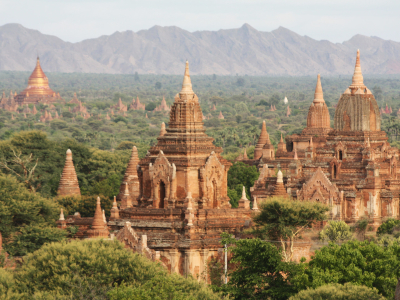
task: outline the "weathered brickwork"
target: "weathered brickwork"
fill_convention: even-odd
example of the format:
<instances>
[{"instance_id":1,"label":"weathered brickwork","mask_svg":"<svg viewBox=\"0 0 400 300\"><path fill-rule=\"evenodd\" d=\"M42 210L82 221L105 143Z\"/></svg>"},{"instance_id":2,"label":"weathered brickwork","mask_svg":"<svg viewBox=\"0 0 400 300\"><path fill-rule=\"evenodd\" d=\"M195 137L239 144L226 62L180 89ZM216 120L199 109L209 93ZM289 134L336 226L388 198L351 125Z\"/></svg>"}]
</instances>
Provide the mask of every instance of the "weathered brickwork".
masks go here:
<instances>
[{"instance_id":1,"label":"weathered brickwork","mask_svg":"<svg viewBox=\"0 0 400 300\"><path fill-rule=\"evenodd\" d=\"M355 71L351 85L340 98L335 114L334 129L329 127L329 115L323 97L322 88L319 75L314 100L310 108L306 127L302 133L286 137L286 148L279 144L275 158L263 156L253 161L244 161L257 165L261 173L252 190L252 196L259 200L273 195L278 185L275 175L278 169L283 171L283 183L287 194L293 198L302 201L316 201L324 203L330 207L330 218L353 223L363 217L368 217L375 228L387 217L399 218L399 199L400 189L399 170L397 166L399 158L399 150L390 146L385 132L380 130L380 114L375 98L364 84L361 69L359 52L357 52ZM318 104L320 108L316 110Z\"/></svg>"}]
</instances>

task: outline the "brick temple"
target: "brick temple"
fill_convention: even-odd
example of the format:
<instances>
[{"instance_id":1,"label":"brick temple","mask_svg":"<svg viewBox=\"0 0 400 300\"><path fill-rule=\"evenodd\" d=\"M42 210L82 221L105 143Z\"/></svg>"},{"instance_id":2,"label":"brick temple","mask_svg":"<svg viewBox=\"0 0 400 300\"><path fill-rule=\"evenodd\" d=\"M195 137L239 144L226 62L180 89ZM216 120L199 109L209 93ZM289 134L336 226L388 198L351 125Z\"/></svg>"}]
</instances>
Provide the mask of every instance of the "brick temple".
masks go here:
<instances>
[{"instance_id":1,"label":"brick temple","mask_svg":"<svg viewBox=\"0 0 400 300\"><path fill-rule=\"evenodd\" d=\"M318 75L314 99L310 107L307 119L307 126L301 133L281 138L276 151L271 143L264 123L254 154L254 160L242 160L246 163L259 166L260 174L252 189L252 197L259 201L273 195L288 196L300 201L317 201L330 206L330 219L343 220L350 224L366 216L376 229L385 217L399 218L399 203L400 183L397 166L399 158L399 150L390 146L385 132L381 130L381 121L379 108L371 91L364 85L360 62L360 54L357 50L355 69L351 84L340 97L334 116L334 129L330 125L330 115L324 99L320 76ZM276 176L278 171L282 171L283 177Z\"/></svg>"},{"instance_id":2,"label":"brick temple","mask_svg":"<svg viewBox=\"0 0 400 300\"><path fill-rule=\"evenodd\" d=\"M192 274L195 278L205 276L207 263L211 257L217 257L221 249L220 234L225 231L240 237L243 230L251 226L251 216L250 203L244 192L239 203L239 208L231 208L227 194L227 175L231 163L221 157L222 148L214 146L212 138L205 134L202 111L197 97L192 88L188 62L187 61L181 91L175 96L174 103L170 109L170 119L168 127L162 126L157 144L151 148L143 159L139 160L136 147L134 147L118 196L119 208L115 199L109 220L101 219L101 204L99 199L94 218L82 218L78 213L66 217L62 216L58 222L60 229L69 226L79 226L78 238L107 237L109 232L124 243L127 248L145 255L151 259L160 261L169 271L183 274ZM67 158L59 189L58 195L78 195L79 187L72 161L72 154L67 150Z\"/></svg>"}]
</instances>

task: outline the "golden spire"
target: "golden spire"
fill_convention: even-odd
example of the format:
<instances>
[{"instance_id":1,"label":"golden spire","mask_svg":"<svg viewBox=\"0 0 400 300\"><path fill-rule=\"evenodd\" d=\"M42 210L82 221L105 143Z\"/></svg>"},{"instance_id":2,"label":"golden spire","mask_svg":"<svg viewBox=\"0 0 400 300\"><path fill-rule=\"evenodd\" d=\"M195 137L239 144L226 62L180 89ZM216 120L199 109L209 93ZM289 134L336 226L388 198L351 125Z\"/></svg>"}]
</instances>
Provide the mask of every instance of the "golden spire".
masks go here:
<instances>
[{"instance_id":1,"label":"golden spire","mask_svg":"<svg viewBox=\"0 0 400 300\"><path fill-rule=\"evenodd\" d=\"M189 71L189 63L187 60L186 63L184 77L182 85L182 89L180 93L181 94L194 94L193 89L192 91L192 86Z\"/></svg>"},{"instance_id":2,"label":"golden spire","mask_svg":"<svg viewBox=\"0 0 400 300\"><path fill-rule=\"evenodd\" d=\"M20 94L27 95L28 98L28 94L32 96L33 95L44 95L53 96L54 92L54 91L50 89L48 81L48 79L42 69L40 64L40 60L38 56L36 66L29 78L28 81L28 87Z\"/></svg>"},{"instance_id":3,"label":"golden spire","mask_svg":"<svg viewBox=\"0 0 400 300\"><path fill-rule=\"evenodd\" d=\"M352 79L352 85L349 87L365 87L363 81L363 76L361 71L360 58L360 52L361 51L357 50L357 54L355 67L354 72Z\"/></svg>"},{"instance_id":4,"label":"golden spire","mask_svg":"<svg viewBox=\"0 0 400 300\"><path fill-rule=\"evenodd\" d=\"M314 99L313 103L324 103L323 94L323 92L320 78L320 74L318 74L317 79L316 89L315 90Z\"/></svg>"}]
</instances>

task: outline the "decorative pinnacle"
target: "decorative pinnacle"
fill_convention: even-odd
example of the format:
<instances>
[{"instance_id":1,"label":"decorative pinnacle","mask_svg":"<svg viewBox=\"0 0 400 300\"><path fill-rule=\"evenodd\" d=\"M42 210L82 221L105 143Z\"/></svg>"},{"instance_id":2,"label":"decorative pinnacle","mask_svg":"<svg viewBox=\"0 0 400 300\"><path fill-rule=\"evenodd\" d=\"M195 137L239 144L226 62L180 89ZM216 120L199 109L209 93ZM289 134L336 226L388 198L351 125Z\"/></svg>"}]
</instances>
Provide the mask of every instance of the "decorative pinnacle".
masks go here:
<instances>
[{"instance_id":1,"label":"decorative pinnacle","mask_svg":"<svg viewBox=\"0 0 400 300\"><path fill-rule=\"evenodd\" d=\"M182 89L180 93L181 94L192 94L194 93L192 87L189 71L189 63L187 60L186 63L184 77L182 85Z\"/></svg>"},{"instance_id":2,"label":"decorative pinnacle","mask_svg":"<svg viewBox=\"0 0 400 300\"><path fill-rule=\"evenodd\" d=\"M281 136L280 143L283 143L283 137L281 132Z\"/></svg>"},{"instance_id":3,"label":"decorative pinnacle","mask_svg":"<svg viewBox=\"0 0 400 300\"><path fill-rule=\"evenodd\" d=\"M126 181L125 186L125 193L123 194L128 195L129 195L128 183Z\"/></svg>"},{"instance_id":4,"label":"decorative pinnacle","mask_svg":"<svg viewBox=\"0 0 400 300\"><path fill-rule=\"evenodd\" d=\"M323 96L323 92L320 78L320 74L318 74L317 78L317 82L314 97L314 103L323 103L324 101Z\"/></svg>"},{"instance_id":5,"label":"decorative pinnacle","mask_svg":"<svg viewBox=\"0 0 400 300\"><path fill-rule=\"evenodd\" d=\"M258 210L257 200L255 196L254 198L252 210Z\"/></svg>"},{"instance_id":6,"label":"decorative pinnacle","mask_svg":"<svg viewBox=\"0 0 400 300\"><path fill-rule=\"evenodd\" d=\"M113 208L117 208L117 205L116 196L114 196L113 207Z\"/></svg>"},{"instance_id":7,"label":"decorative pinnacle","mask_svg":"<svg viewBox=\"0 0 400 300\"><path fill-rule=\"evenodd\" d=\"M69 148L66 152L66 160L72 160L72 152Z\"/></svg>"},{"instance_id":8,"label":"decorative pinnacle","mask_svg":"<svg viewBox=\"0 0 400 300\"><path fill-rule=\"evenodd\" d=\"M164 122L163 121L161 125L160 136L164 136L166 132L166 127Z\"/></svg>"},{"instance_id":9,"label":"decorative pinnacle","mask_svg":"<svg viewBox=\"0 0 400 300\"><path fill-rule=\"evenodd\" d=\"M245 186L243 186L242 195L241 200L248 200L246 195Z\"/></svg>"},{"instance_id":10,"label":"decorative pinnacle","mask_svg":"<svg viewBox=\"0 0 400 300\"><path fill-rule=\"evenodd\" d=\"M352 83L351 87L360 87L358 86L364 87L362 71L361 72L360 57L360 52L361 51L357 50L357 54L355 67L354 72L352 79Z\"/></svg>"},{"instance_id":11,"label":"decorative pinnacle","mask_svg":"<svg viewBox=\"0 0 400 300\"><path fill-rule=\"evenodd\" d=\"M283 175L280 169L277 174L277 181L275 182L279 183L283 183Z\"/></svg>"},{"instance_id":12,"label":"decorative pinnacle","mask_svg":"<svg viewBox=\"0 0 400 300\"><path fill-rule=\"evenodd\" d=\"M295 148L294 159L294 160L298 160L297 149L298 148Z\"/></svg>"},{"instance_id":13,"label":"decorative pinnacle","mask_svg":"<svg viewBox=\"0 0 400 300\"><path fill-rule=\"evenodd\" d=\"M62 208L61 211L59 221L64 221L65 220L63 210Z\"/></svg>"}]
</instances>

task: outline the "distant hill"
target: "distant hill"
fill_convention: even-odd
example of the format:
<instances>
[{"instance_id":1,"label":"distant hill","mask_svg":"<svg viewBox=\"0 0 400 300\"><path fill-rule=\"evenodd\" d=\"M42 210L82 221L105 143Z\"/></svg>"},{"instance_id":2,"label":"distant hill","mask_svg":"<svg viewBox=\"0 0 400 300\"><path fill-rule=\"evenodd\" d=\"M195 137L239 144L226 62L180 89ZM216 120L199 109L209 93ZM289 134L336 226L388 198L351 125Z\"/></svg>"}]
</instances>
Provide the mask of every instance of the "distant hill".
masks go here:
<instances>
[{"instance_id":1,"label":"distant hill","mask_svg":"<svg viewBox=\"0 0 400 300\"><path fill-rule=\"evenodd\" d=\"M36 54L40 55L42 66L46 72L118 73L129 74L137 72L141 74L183 74L184 60L189 59L192 74L249 75L317 75L351 74L354 67L356 51L359 47L361 54L362 69L365 74L400 74L400 43L361 35L357 35L342 43L332 43L328 41L318 41L306 36L301 36L283 27L270 32L261 32L246 24L237 29L189 32L177 27L166 27L154 26L148 30L116 32L111 35L86 40L76 43L65 42L57 37L43 34L36 30L28 29L18 24L7 24L0 27L0 70L9 70L30 71L34 69Z\"/></svg>"}]
</instances>

